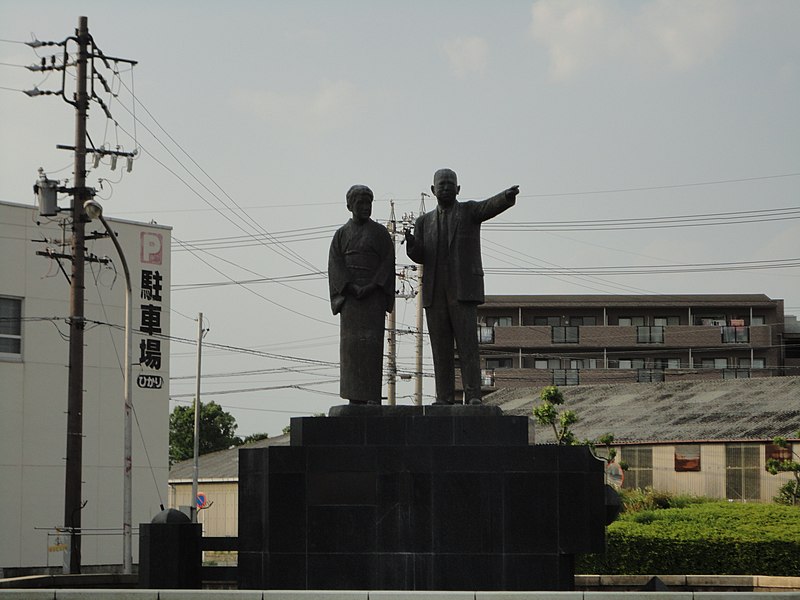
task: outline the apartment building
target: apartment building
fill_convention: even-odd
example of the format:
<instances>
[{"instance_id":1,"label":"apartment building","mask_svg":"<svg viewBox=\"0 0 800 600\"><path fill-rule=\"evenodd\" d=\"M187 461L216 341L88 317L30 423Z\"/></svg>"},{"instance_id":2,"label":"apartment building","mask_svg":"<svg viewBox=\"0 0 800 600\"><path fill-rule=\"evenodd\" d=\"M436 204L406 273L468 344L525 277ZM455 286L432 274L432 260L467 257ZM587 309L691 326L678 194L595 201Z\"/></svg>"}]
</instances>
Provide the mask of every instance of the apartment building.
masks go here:
<instances>
[{"instance_id":1,"label":"apartment building","mask_svg":"<svg viewBox=\"0 0 800 600\"><path fill-rule=\"evenodd\" d=\"M800 365L792 354L786 362L783 300L770 298L762 294L721 295L488 295L485 303L478 307L478 330L485 389L555 385L564 386L590 384L769 377L783 375Z\"/></svg>"}]
</instances>

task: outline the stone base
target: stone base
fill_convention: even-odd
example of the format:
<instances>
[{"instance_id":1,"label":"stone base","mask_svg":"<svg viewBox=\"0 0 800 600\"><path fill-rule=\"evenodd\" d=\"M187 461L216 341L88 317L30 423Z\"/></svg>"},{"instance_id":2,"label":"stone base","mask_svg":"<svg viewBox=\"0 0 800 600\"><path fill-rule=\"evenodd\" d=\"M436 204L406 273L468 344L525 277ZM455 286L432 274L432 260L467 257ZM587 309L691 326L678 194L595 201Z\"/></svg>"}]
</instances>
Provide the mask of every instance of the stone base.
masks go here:
<instances>
[{"instance_id":1,"label":"stone base","mask_svg":"<svg viewBox=\"0 0 800 600\"><path fill-rule=\"evenodd\" d=\"M495 407L463 406L413 407L344 406L330 412L346 416L291 419L291 446L239 450L239 589L490 590L572 590L574 583L573 555L604 550L604 502L603 463L593 458L586 447L528 446L526 417L497 416Z\"/></svg>"}]
</instances>

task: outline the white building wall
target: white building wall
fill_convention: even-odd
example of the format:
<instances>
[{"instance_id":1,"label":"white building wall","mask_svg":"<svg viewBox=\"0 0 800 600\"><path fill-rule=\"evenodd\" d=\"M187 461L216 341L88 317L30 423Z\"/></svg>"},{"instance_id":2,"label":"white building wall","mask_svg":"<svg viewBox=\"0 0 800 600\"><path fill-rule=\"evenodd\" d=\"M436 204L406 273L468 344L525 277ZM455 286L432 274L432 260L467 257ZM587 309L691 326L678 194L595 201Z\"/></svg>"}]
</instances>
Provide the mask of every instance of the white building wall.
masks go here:
<instances>
[{"instance_id":1,"label":"white building wall","mask_svg":"<svg viewBox=\"0 0 800 600\"><path fill-rule=\"evenodd\" d=\"M726 499L726 477L725 442L700 444L700 471L675 471L674 457L676 446L671 444L645 445L652 449L653 471L653 489L677 494L720 499ZM780 487L793 479L792 473L781 473L773 475L766 471L765 443L758 443L759 451L759 477L760 501L767 503L772 502Z\"/></svg>"},{"instance_id":2,"label":"white building wall","mask_svg":"<svg viewBox=\"0 0 800 600\"><path fill-rule=\"evenodd\" d=\"M31 242L36 239L61 240L60 220L40 218L34 207L0 202L0 296L23 298L22 359L0 356L0 501L0 568L62 565L62 552L47 552L55 541L46 531L63 524L67 402L69 283L54 260L35 254L48 248L59 250L55 244ZM100 257L108 256L117 270L94 263L86 263L85 292L85 357L83 415L82 499L87 502L82 514L82 564L118 564L122 562L123 412L123 378L125 282L122 265L110 239L87 240L87 251ZM161 334L169 336L170 228L160 226L107 219L124 249L131 271L133 291L133 402L135 414L133 437L133 525L149 521L167 501L169 340L160 338L162 365L158 371L138 365L140 341L147 336L140 331L142 305L161 306ZM153 301L141 298L142 269L161 274L161 301ZM137 375L146 373L161 376L164 383L161 389L143 389L137 386ZM98 221L87 224L87 234L104 229ZM161 256L149 244L143 254L142 246L161 240ZM62 259L63 268L70 273L70 261ZM138 546L134 535L134 562L138 557ZM145 444L152 464L152 472L144 453ZM143 261L160 259L160 264Z\"/></svg>"}]
</instances>

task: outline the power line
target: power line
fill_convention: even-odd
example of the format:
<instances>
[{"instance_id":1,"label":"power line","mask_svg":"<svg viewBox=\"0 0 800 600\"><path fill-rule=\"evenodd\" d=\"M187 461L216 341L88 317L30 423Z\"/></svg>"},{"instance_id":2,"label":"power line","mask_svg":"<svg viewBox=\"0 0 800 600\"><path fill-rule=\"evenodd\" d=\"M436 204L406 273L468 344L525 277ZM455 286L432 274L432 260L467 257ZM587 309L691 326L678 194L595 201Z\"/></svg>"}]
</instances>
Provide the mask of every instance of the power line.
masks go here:
<instances>
[{"instance_id":1,"label":"power line","mask_svg":"<svg viewBox=\"0 0 800 600\"><path fill-rule=\"evenodd\" d=\"M757 261L677 264L665 265L640 265L609 267L548 268L490 268L485 268L484 271L489 274L508 275L630 275L676 273L702 273L728 271L794 268L800 266L800 258L788 258Z\"/></svg>"},{"instance_id":2,"label":"power line","mask_svg":"<svg viewBox=\"0 0 800 600\"><path fill-rule=\"evenodd\" d=\"M556 197L616 193L621 193L670 189L738 183L774 179L794 177L800 176L800 171L790 173L742 178L718 180L678 184L670 184L664 185L606 189L598 190L590 190L571 192L551 193L524 195L520 195L520 197Z\"/></svg>"},{"instance_id":3,"label":"power line","mask_svg":"<svg viewBox=\"0 0 800 600\"><path fill-rule=\"evenodd\" d=\"M239 283L237 283L241 288L246 290L252 294L282 309L300 316L304 318L331 326L335 326L335 324L329 321L325 321L305 314L283 305L257 292L246 285ZM224 277L229 281L234 282L235 280L222 271L218 269L202 258L193 250L191 252L193 256ZM284 282L282 285L286 285Z\"/></svg>"},{"instance_id":4,"label":"power line","mask_svg":"<svg viewBox=\"0 0 800 600\"><path fill-rule=\"evenodd\" d=\"M166 130L145 106L122 81L121 83L131 94L134 107L138 104L169 139L200 171L210 181L219 189L222 193L238 210L233 210L228 204L212 191L195 176L191 172L141 120L137 118L134 112L122 105L134 118L134 122L140 123L162 146L190 176L227 209L245 224L260 232L269 239L271 239L271 233L248 214L235 199L223 189L172 136ZM276 243L281 250L275 252L299 266L305 266L314 271L318 269L302 256L279 242ZM229 221L244 232L249 233L240 225L229 218ZM240 212L247 216L247 220L241 217ZM222 215L224 213L216 209Z\"/></svg>"}]
</instances>

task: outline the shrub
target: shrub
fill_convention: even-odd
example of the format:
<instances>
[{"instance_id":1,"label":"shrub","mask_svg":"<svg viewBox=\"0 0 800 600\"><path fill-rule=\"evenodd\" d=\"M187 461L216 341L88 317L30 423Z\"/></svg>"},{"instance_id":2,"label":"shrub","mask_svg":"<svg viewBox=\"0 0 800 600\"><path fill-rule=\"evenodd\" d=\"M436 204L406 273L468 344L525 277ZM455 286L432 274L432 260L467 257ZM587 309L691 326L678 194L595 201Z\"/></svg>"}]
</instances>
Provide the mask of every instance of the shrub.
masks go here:
<instances>
[{"instance_id":1,"label":"shrub","mask_svg":"<svg viewBox=\"0 0 800 600\"><path fill-rule=\"evenodd\" d=\"M619 491L623 505L624 512L633 512L647 510L651 510L673 508L684 508L690 505L714 501L708 498L686 495L675 495L669 492L653 490L649 487L644 489L620 489Z\"/></svg>"},{"instance_id":2,"label":"shrub","mask_svg":"<svg viewBox=\"0 0 800 600\"><path fill-rule=\"evenodd\" d=\"M582 555L576 562L577 572L603 574L737 574L795 576L800 570L800 511L792 507L758 504L733 504L725 502L708 502L680 508L673 508L625 513L607 528L607 554Z\"/></svg>"}]
</instances>

